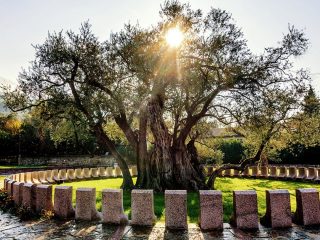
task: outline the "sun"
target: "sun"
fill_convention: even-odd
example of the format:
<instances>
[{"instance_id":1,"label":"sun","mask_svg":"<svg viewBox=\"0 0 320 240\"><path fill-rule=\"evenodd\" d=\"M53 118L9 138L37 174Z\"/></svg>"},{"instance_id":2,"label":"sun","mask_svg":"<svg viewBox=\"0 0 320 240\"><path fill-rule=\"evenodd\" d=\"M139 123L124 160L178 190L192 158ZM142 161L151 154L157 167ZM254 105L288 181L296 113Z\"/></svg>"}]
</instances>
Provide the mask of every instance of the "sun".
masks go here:
<instances>
[{"instance_id":1,"label":"sun","mask_svg":"<svg viewBox=\"0 0 320 240\"><path fill-rule=\"evenodd\" d=\"M170 28L167 32L165 37L168 44L172 47L178 47L181 43L184 37L182 31L177 27L173 27L175 28Z\"/></svg>"}]
</instances>

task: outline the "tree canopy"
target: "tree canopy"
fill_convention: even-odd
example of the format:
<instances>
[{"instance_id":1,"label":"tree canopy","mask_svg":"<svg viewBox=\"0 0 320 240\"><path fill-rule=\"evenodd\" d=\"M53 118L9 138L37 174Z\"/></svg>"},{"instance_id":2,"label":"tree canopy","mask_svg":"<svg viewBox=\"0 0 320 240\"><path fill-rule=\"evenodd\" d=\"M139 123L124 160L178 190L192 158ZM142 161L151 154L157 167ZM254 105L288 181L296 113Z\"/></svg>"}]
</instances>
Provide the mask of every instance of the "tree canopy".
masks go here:
<instances>
[{"instance_id":1,"label":"tree canopy","mask_svg":"<svg viewBox=\"0 0 320 240\"><path fill-rule=\"evenodd\" d=\"M22 110L32 107L41 108L43 113L49 118L73 116L83 120L95 135L99 143L108 148L118 161L124 175L124 187L132 188L133 184L126 161L116 149L110 134L103 128L109 123L115 123L123 133L129 143L136 152L139 173L136 187L152 188L160 191L171 188L196 189L206 188L205 180L197 158L192 132L201 121L210 121L215 120L232 127L251 126L260 128L262 134L274 133L278 128L277 123L282 123L300 108L299 104L302 100L308 78L307 72L303 70L294 71L292 64L294 58L303 54L307 50L308 42L303 32L291 26L276 47L266 47L262 54L256 54L251 52L240 28L236 26L230 14L223 10L212 8L205 14L199 9L193 10L189 4L183 4L178 1L165 1L160 10L161 21L157 25L146 29L139 26L127 24L120 32L112 33L106 41L102 42L94 35L88 22L82 24L79 32L65 31L50 33L43 44L35 46L35 59L28 69L22 71L19 77L19 85L14 91L6 90L5 95L6 104L13 110ZM173 47L166 42L165 33L173 27L178 27L183 33L183 41L179 46ZM262 138L261 142L271 140L270 136Z\"/></svg>"}]
</instances>

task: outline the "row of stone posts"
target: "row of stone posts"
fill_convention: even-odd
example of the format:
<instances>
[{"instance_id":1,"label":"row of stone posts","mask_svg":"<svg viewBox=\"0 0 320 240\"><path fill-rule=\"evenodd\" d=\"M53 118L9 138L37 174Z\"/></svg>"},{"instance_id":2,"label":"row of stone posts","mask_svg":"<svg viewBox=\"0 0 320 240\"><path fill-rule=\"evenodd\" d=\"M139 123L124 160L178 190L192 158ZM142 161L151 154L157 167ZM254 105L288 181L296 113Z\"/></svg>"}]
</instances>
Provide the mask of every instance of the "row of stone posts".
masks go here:
<instances>
[{"instance_id":1,"label":"row of stone posts","mask_svg":"<svg viewBox=\"0 0 320 240\"><path fill-rule=\"evenodd\" d=\"M75 210L72 205L72 187L68 186L56 186L54 196L54 203L52 203L52 186L48 185L39 185L27 183L16 182L5 178L5 187L17 206L24 206L39 212L44 210L53 211L56 217L63 219L75 217L78 220L89 220L101 219L103 223L120 224L128 224L128 217L124 214L123 203L123 194L121 189L104 189L102 192L102 211L101 213L96 210L96 188L78 188L76 191L76 205ZM299 224L306 225L313 225L320 224L320 209L319 192L315 189L296 189L296 196L297 210L292 216L291 212L290 195L288 190L266 190L266 214L260 221L265 225L274 228L279 228L290 227L293 221ZM255 191L251 190L247 191L233 191L233 214L230 222L239 229L253 229L258 228L259 223L257 201L257 195ZM200 207L199 222L201 228L205 230L210 230L221 229L223 226L223 201L221 191L211 190L199 190ZM187 191L183 190L165 190L165 224L168 229L187 229ZM133 190L131 193L131 220L130 224L134 225L149 226L154 224L156 220L154 212L154 207L153 190Z\"/></svg>"},{"instance_id":2,"label":"row of stone posts","mask_svg":"<svg viewBox=\"0 0 320 240\"><path fill-rule=\"evenodd\" d=\"M241 173L237 170L229 169L222 171L221 176L228 177L247 177L262 178L279 179L302 180L307 180L311 181L320 182L320 168L310 167L298 167L290 166L292 167L280 166L272 166L268 167L264 166L260 167L256 166L250 166ZM206 166L206 172L208 176L214 171L214 167L210 166Z\"/></svg>"},{"instance_id":3,"label":"row of stone posts","mask_svg":"<svg viewBox=\"0 0 320 240\"><path fill-rule=\"evenodd\" d=\"M68 182L85 180L90 179L108 178L117 177L121 177L122 175L121 169L117 165L115 168L111 167L103 168L105 167L93 168L64 169L58 170L58 169L42 171L38 171L21 173L13 174L12 176L12 180L33 184L51 184L63 182ZM137 176L137 166L133 166L129 169L132 176Z\"/></svg>"},{"instance_id":4,"label":"row of stone posts","mask_svg":"<svg viewBox=\"0 0 320 240\"><path fill-rule=\"evenodd\" d=\"M12 180L34 184L51 184L63 182L79 181L83 180L116 177L122 177L121 169L116 166L115 168L109 167L106 168L102 167L98 168L68 169L40 171L21 173L12 175ZM300 167L272 166L268 167L264 166L260 167L256 166L250 166L242 173L233 169L228 169L222 172L220 176L229 177L248 177L261 178L278 179L301 180L307 180L316 182L320 182L320 168L308 167ZM131 166L130 170L131 176L137 176L137 166ZM206 166L206 171L207 175L210 175L214 169L212 166Z\"/></svg>"}]
</instances>

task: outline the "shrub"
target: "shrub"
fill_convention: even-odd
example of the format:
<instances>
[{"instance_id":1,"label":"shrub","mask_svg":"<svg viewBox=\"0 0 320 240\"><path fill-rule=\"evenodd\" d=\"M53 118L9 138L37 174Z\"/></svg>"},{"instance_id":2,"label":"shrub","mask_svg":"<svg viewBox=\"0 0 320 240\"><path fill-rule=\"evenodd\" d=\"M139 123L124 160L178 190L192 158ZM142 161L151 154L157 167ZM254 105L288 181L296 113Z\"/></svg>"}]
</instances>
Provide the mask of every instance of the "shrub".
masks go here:
<instances>
[{"instance_id":1,"label":"shrub","mask_svg":"<svg viewBox=\"0 0 320 240\"><path fill-rule=\"evenodd\" d=\"M19 207L18 207L16 211L16 215L22 220L29 220L34 219L38 217L33 210L29 207L23 206L23 205Z\"/></svg>"},{"instance_id":2,"label":"shrub","mask_svg":"<svg viewBox=\"0 0 320 240\"><path fill-rule=\"evenodd\" d=\"M218 147L218 148L223 154L223 163L229 163L238 164L245 156L245 152L246 148L241 140L237 139L227 139L229 140L225 140L221 141Z\"/></svg>"},{"instance_id":3,"label":"shrub","mask_svg":"<svg viewBox=\"0 0 320 240\"><path fill-rule=\"evenodd\" d=\"M14 202L12 197L8 195L8 192L4 189L0 189L0 209L3 211L8 211L13 209L14 207Z\"/></svg>"},{"instance_id":4,"label":"shrub","mask_svg":"<svg viewBox=\"0 0 320 240\"><path fill-rule=\"evenodd\" d=\"M54 212L50 210L44 210L44 208L41 212L40 217L41 219L46 220L52 219L54 216Z\"/></svg>"}]
</instances>

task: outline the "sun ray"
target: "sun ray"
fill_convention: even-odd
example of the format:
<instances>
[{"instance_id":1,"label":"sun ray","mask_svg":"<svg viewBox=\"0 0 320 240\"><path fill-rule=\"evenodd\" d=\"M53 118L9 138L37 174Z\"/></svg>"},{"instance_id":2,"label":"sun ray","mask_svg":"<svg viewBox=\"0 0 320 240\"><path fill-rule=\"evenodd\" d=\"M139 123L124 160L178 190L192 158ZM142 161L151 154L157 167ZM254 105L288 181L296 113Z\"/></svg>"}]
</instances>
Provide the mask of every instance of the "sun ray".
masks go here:
<instances>
[{"instance_id":1,"label":"sun ray","mask_svg":"<svg viewBox=\"0 0 320 240\"><path fill-rule=\"evenodd\" d=\"M181 43L182 42L184 37L182 31L178 28L180 27L173 27L168 30L165 37L168 44L172 47L178 47Z\"/></svg>"}]
</instances>

